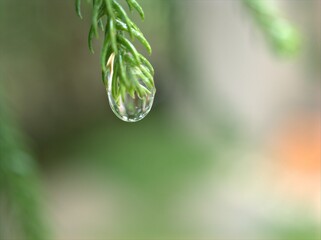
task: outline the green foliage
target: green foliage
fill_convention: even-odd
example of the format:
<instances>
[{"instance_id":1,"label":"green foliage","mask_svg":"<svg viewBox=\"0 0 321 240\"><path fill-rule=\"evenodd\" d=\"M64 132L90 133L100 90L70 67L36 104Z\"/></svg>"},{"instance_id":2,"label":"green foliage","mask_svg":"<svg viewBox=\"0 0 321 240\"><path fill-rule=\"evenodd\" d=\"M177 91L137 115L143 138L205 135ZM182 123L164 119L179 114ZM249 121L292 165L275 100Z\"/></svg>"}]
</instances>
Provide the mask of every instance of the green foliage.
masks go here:
<instances>
[{"instance_id":1,"label":"green foliage","mask_svg":"<svg viewBox=\"0 0 321 240\"><path fill-rule=\"evenodd\" d=\"M3 100L0 103L0 188L1 200L6 200L9 204L10 208L6 214L2 213L1 212L0 217L4 218L7 214L12 215L14 219L15 226L11 226L14 231L14 235L17 239L18 236L28 240L43 240L48 239L45 223L41 213L38 181L35 170L36 168L34 160L24 147L23 138L13 122L8 116L8 112ZM10 228L10 223L4 219L3 220L5 226L0 226L0 232L5 228ZM2 236L0 233L0 239L4 238L5 239L13 239L12 236Z\"/></svg>"},{"instance_id":2,"label":"green foliage","mask_svg":"<svg viewBox=\"0 0 321 240\"><path fill-rule=\"evenodd\" d=\"M92 41L95 36L99 38L99 26L104 34L104 40L101 52L101 63L103 82L107 89L108 83L106 79L113 80L112 93L115 99L128 93L133 96L136 93L139 97L143 97L151 92L154 88L154 79L153 81L154 70L149 61L141 54L137 50L130 40L137 39L146 49L150 55L152 50L150 45L139 28L128 16L125 10L118 2L118 0L92 0L92 23L89 32L88 39L89 51L94 52ZM130 11L136 10L143 21L145 16L142 8L136 0L126 0ZM82 18L81 9L81 0L76 0L76 10L79 17Z\"/></svg>"},{"instance_id":3,"label":"green foliage","mask_svg":"<svg viewBox=\"0 0 321 240\"><path fill-rule=\"evenodd\" d=\"M294 26L281 16L281 14L279 10L273 1L251 0L242 0L247 7L250 13L254 19L260 26L265 35L271 43L273 48L281 55L294 55L299 51L300 47L300 36L298 32Z\"/></svg>"}]
</instances>

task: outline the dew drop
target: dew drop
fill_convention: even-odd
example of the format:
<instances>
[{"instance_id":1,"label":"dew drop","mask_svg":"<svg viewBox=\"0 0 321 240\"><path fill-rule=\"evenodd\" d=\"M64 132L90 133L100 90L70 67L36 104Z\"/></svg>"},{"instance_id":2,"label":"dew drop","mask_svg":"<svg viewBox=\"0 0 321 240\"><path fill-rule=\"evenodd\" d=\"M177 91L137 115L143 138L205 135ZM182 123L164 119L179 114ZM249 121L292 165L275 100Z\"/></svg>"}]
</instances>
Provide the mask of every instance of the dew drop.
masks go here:
<instances>
[{"instance_id":1,"label":"dew drop","mask_svg":"<svg viewBox=\"0 0 321 240\"><path fill-rule=\"evenodd\" d=\"M129 93L125 93L124 97L120 96L116 99L115 100L112 94L111 89L109 89L108 92L109 105L117 117L124 121L129 122L136 122L143 119L150 111L152 107L155 93L155 91L141 98L135 92L134 96L130 96L130 94Z\"/></svg>"},{"instance_id":2,"label":"dew drop","mask_svg":"<svg viewBox=\"0 0 321 240\"><path fill-rule=\"evenodd\" d=\"M113 92L113 88L115 85L113 82L114 78L112 73L107 75L108 82L107 93L110 107L116 116L122 120L126 122L136 122L142 120L150 111L152 107L156 90L154 88L150 90L150 93L140 96L135 92L131 94L127 92L120 94L115 98ZM138 80L142 86L147 88L142 81Z\"/></svg>"}]
</instances>

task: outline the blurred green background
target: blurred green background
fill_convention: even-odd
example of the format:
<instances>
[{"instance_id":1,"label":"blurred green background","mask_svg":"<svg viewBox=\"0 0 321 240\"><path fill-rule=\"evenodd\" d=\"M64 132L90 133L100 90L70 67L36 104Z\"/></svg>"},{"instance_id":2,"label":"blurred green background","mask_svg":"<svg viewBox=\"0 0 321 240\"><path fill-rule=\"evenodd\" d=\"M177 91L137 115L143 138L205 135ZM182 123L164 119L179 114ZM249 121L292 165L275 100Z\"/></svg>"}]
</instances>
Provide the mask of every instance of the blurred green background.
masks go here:
<instances>
[{"instance_id":1,"label":"blurred green background","mask_svg":"<svg viewBox=\"0 0 321 240\"><path fill-rule=\"evenodd\" d=\"M83 22L75 15L73 0L41 1L0 0L0 240L41 239L77 240L120 239L154 240L159 239L285 240L307 240L320 239L320 177L321 139L320 107L321 5L319 0L296 1L292 0L261 0L281 9L279 17L287 19L298 29L298 39L287 39L288 26L264 21L264 12L253 13L239 0L141 0L147 19L142 23L134 13L131 17L136 21L153 47L151 59L156 71L155 79L157 92L153 109L143 121L132 124L122 122L115 117L110 109L101 79L99 59L100 40L95 41L95 55L91 54L87 47L87 35L90 24L90 4L83 3ZM300 53L284 55L301 39Z\"/></svg>"}]
</instances>

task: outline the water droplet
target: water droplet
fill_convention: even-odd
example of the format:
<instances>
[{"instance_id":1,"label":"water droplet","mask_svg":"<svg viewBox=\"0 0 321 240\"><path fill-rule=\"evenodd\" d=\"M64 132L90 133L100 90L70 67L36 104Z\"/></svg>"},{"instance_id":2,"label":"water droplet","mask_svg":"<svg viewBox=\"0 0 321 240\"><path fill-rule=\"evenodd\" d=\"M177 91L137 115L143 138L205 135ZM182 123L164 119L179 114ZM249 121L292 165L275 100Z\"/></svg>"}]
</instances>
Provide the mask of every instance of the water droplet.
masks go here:
<instances>
[{"instance_id":1,"label":"water droplet","mask_svg":"<svg viewBox=\"0 0 321 240\"><path fill-rule=\"evenodd\" d=\"M153 103L155 91L141 98L135 92L134 96L130 96L130 94L129 93L125 93L124 97L120 96L116 99L114 99L114 98L111 91L109 89L108 94L108 96L110 107L117 117L124 121L129 122L136 122L144 118L150 111Z\"/></svg>"},{"instance_id":2,"label":"water droplet","mask_svg":"<svg viewBox=\"0 0 321 240\"><path fill-rule=\"evenodd\" d=\"M117 94L115 94L115 88L120 89L120 87L115 85L118 85L112 82L118 79L113 77L113 73L112 72L107 76L108 80L108 84L107 91L108 96L109 104L112 110L117 117L126 122L136 122L143 119L150 111L152 107L156 90L155 90L154 86L152 89L148 88L139 78L138 80L143 89L148 89L147 93L143 94L139 94L136 90L130 93L124 88L121 90L117 90L120 92Z\"/></svg>"}]
</instances>

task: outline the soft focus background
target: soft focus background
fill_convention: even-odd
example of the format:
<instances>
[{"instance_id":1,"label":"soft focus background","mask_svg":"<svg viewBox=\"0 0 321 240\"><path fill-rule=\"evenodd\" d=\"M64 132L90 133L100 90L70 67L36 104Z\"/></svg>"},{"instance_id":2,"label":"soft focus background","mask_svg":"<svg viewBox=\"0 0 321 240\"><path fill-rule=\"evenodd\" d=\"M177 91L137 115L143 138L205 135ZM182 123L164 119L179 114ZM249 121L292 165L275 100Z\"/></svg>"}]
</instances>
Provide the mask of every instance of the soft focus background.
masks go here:
<instances>
[{"instance_id":1,"label":"soft focus background","mask_svg":"<svg viewBox=\"0 0 321 240\"><path fill-rule=\"evenodd\" d=\"M95 42L96 53L92 56L87 47L87 35L90 22L90 4L83 3L84 21L75 15L73 1L57 0L0 0L0 67L1 103L6 110L0 113L0 123L10 125L15 120L14 125L25 137L18 143L27 146L38 166L36 185L40 185L38 206L50 239L69 240L131 239L192 240L212 239L233 240L309 240L320 239L320 189L321 127L320 110L321 2L317 0L284 0L276 2L282 13L300 32L302 40L300 53L292 57L279 55L274 51L240 0L140 0L146 12L145 23L134 17L153 47L153 54L150 59L156 70L155 78L157 93L153 109L145 119L135 124L124 123L117 119L109 108L100 73L99 54L101 39ZM0 239L22 239L19 224L38 230L28 199L32 186L18 174L19 185L14 175L11 180L0 177ZM6 185L22 187L26 194L13 190L16 203L12 205L3 193ZM0 140L0 150L5 157L5 133L9 134L4 127ZM21 161L14 167L21 172L34 164ZM19 204L25 206L24 219L15 210Z\"/></svg>"}]
</instances>

